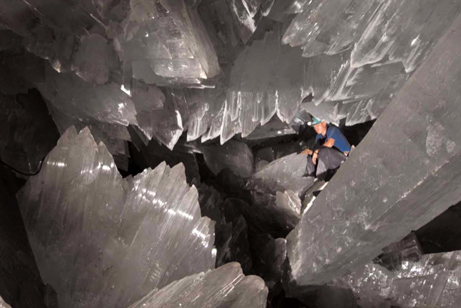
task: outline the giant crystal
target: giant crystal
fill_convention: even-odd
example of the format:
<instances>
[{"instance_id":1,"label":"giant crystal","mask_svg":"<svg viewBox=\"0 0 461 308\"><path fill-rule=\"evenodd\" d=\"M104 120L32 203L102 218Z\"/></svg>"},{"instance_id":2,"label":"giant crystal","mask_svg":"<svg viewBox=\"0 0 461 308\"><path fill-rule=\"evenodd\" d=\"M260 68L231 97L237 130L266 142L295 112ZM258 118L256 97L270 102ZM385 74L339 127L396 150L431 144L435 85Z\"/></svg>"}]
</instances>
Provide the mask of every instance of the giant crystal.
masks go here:
<instances>
[{"instance_id":1,"label":"giant crystal","mask_svg":"<svg viewBox=\"0 0 461 308\"><path fill-rule=\"evenodd\" d=\"M288 237L288 254L294 278L299 285L322 284L365 263L377 256L382 248L406 236L409 232L422 226L454 204L459 201L460 191L457 184L461 175L458 168L461 156L459 131L460 99L459 83L461 68L457 59L461 49L458 38L461 27L461 18L459 16L433 50L431 54L413 75L387 108L360 144L342 166L326 188L315 201L312 207L302 218L296 229ZM438 98L435 103L433 98L435 93Z\"/></svg>"},{"instance_id":2,"label":"giant crystal","mask_svg":"<svg viewBox=\"0 0 461 308\"><path fill-rule=\"evenodd\" d=\"M214 224L207 218L201 218L197 190L187 185L184 174L184 167L180 164L171 169L163 163L153 170L146 170L133 178L122 179L116 168L112 158L103 143L96 144L88 129L83 130L78 134L71 126L60 139L55 149L51 151L39 175L32 177L18 194L19 203L33 251L43 279L57 291L60 307L126 307L155 289L162 287L175 280L213 268L215 255L212 251L214 239Z\"/></svg>"},{"instance_id":3,"label":"giant crystal","mask_svg":"<svg viewBox=\"0 0 461 308\"><path fill-rule=\"evenodd\" d=\"M263 280L256 276L244 276L238 263L229 263L215 270L190 276L178 281L172 283L162 289L153 291L144 298L129 308L139 308L143 307L152 308L182 307L195 308L211 308L215 307L228 308L262 308L266 307L266 299L268 292Z\"/></svg>"}]
</instances>

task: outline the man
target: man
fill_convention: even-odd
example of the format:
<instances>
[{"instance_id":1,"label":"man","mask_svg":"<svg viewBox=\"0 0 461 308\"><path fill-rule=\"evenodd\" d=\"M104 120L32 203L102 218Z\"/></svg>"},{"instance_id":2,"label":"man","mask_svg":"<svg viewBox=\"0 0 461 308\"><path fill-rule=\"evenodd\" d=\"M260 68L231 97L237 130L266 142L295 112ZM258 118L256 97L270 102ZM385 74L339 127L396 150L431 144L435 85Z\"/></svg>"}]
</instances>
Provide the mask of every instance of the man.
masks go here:
<instances>
[{"instance_id":1,"label":"man","mask_svg":"<svg viewBox=\"0 0 461 308\"><path fill-rule=\"evenodd\" d=\"M313 126L317 134L314 147L312 150L308 149L304 150L302 154L308 155L307 170L307 175L311 176L315 176L320 180L327 180L328 172L338 169L343 161L345 160L351 149L349 142L337 127L332 125L328 125L326 122L314 117L312 122L308 124Z\"/></svg>"}]
</instances>

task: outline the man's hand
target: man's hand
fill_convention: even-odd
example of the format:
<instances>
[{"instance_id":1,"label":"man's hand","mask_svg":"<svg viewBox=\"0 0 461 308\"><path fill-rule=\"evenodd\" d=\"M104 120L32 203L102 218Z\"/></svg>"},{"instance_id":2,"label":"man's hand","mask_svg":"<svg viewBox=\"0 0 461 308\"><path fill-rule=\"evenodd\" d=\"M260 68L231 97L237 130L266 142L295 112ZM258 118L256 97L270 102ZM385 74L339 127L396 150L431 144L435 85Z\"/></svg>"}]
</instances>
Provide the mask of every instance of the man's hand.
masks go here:
<instances>
[{"instance_id":1,"label":"man's hand","mask_svg":"<svg viewBox=\"0 0 461 308\"><path fill-rule=\"evenodd\" d=\"M318 154L319 153L315 152L313 154L312 161L314 165L316 165Z\"/></svg>"},{"instance_id":2,"label":"man's hand","mask_svg":"<svg viewBox=\"0 0 461 308\"><path fill-rule=\"evenodd\" d=\"M313 154L312 150L308 149L306 149L302 151L301 154L306 155L312 155Z\"/></svg>"}]
</instances>

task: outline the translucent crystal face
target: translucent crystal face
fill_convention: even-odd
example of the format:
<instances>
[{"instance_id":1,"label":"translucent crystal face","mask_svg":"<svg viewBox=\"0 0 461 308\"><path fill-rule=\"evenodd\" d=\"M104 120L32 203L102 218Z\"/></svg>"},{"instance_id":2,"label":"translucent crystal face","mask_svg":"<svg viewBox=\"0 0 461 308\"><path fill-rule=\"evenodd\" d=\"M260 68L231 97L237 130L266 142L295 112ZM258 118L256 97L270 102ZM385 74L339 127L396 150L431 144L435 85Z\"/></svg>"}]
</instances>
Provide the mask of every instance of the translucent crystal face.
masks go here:
<instances>
[{"instance_id":1,"label":"translucent crystal face","mask_svg":"<svg viewBox=\"0 0 461 308\"><path fill-rule=\"evenodd\" d=\"M107 148L101 143L97 145L87 127L78 134L72 126L64 133L54 150L50 152L41 171L37 176L30 179L18 196L19 202L32 248L43 280L57 291L60 305L64 307L79 307L83 303L88 307L126 307L154 289L186 276L214 268L215 256L212 252L214 240L214 224L209 218L201 217L196 188L187 185L182 164L170 169L164 162L154 170L147 170L133 178L126 180L121 177Z\"/></svg>"}]
</instances>

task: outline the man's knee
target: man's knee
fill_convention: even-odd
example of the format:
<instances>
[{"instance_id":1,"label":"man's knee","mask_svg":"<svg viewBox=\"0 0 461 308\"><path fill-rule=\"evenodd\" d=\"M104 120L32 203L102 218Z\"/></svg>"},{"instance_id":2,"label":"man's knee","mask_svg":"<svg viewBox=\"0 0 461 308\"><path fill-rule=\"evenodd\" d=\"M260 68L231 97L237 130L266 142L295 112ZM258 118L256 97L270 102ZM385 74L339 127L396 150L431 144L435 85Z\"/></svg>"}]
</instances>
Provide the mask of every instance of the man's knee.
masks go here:
<instances>
[{"instance_id":1,"label":"man's knee","mask_svg":"<svg viewBox=\"0 0 461 308\"><path fill-rule=\"evenodd\" d=\"M334 149L325 147L321 147L318 152L318 156L319 158L322 157L326 156L326 155L330 154L331 151L334 151Z\"/></svg>"},{"instance_id":2,"label":"man's knee","mask_svg":"<svg viewBox=\"0 0 461 308\"><path fill-rule=\"evenodd\" d=\"M332 169L338 168L340 163L344 161L346 157L343 153L333 148L332 148L323 147L319 149L318 158L318 160L323 162L329 166L329 168L334 168Z\"/></svg>"}]
</instances>

